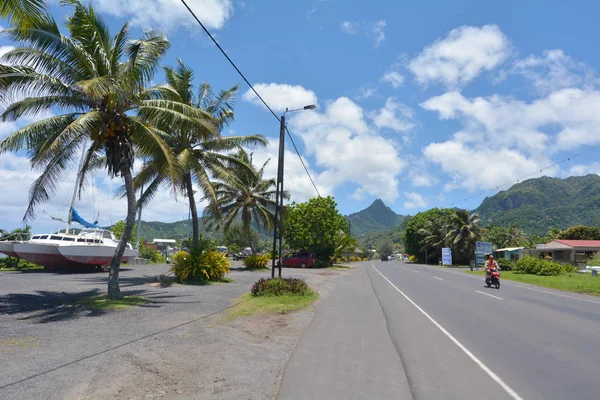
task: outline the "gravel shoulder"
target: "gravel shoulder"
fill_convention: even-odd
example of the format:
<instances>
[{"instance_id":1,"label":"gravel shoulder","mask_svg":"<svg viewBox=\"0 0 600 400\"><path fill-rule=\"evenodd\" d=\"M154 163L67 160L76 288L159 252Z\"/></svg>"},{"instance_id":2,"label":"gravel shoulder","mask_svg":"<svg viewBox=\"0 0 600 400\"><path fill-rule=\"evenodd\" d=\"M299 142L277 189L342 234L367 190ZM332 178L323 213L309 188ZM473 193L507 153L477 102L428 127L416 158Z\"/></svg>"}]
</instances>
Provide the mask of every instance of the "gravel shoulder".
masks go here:
<instances>
[{"instance_id":1,"label":"gravel shoulder","mask_svg":"<svg viewBox=\"0 0 600 400\"><path fill-rule=\"evenodd\" d=\"M300 334L315 316L312 309L289 314L260 314L228 321L224 317L224 311L259 278L268 276L270 272L248 272L234 269L229 276L233 283L198 286L175 285L165 288L152 285L153 277L169 270L165 264L124 269L121 278L123 294L145 296L154 302L146 306L110 311L88 310L72 305L83 296L106 291L106 273L81 274L17 273L6 272L0 273L0 365L4 366L0 379L0 398L23 399L269 399L276 397L283 370ZM335 278L353 271L307 270L284 269L284 276L302 277L324 298L336 283Z\"/></svg>"}]
</instances>

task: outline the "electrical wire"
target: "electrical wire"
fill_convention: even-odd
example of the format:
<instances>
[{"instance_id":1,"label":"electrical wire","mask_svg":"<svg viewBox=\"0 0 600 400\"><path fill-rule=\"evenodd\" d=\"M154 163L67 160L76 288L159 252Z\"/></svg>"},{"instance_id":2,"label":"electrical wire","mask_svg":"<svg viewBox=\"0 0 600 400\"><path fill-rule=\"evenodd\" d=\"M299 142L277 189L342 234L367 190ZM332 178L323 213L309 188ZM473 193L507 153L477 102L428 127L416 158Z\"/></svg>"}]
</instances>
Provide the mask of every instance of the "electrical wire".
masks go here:
<instances>
[{"instance_id":1,"label":"electrical wire","mask_svg":"<svg viewBox=\"0 0 600 400\"><path fill-rule=\"evenodd\" d=\"M233 67L263 104L278 121L281 122L281 120L264 99L260 95L249 81L227 54L200 20L188 5L185 0L180 0L196 21ZM309 178L319 197L321 197L320 193L302 158L298 149L286 125L285 129L291 141L295 151L301 162Z\"/></svg>"},{"instance_id":2,"label":"electrical wire","mask_svg":"<svg viewBox=\"0 0 600 400\"><path fill-rule=\"evenodd\" d=\"M565 162L569 161L582 155L593 150L600 148L600 145L596 145L588 148L582 151L571 156L561 160L535 171L504 183L496 186L495 190L500 190L502 187L513 184L518 183L522 180L538 173L543 173L543 171L561 164ZM469 200L473 198L481 196L485 193L492 192L495 188L491 188L478 193L450 203L446 204L452 206L457 203L461 203Z\"/></svg>"}]
</instances>

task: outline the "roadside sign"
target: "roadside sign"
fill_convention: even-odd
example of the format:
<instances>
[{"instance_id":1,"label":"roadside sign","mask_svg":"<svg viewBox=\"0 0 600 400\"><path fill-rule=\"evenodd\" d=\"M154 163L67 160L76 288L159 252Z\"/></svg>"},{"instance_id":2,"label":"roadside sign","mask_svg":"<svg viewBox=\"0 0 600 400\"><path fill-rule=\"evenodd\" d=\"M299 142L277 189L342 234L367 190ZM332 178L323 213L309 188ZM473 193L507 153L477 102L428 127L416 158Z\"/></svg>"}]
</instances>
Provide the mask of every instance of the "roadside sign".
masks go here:
<instances>
[{"instance_id":1,"label":"roadside sign","mask_svg":"<svg viewBox=\"0 0 600 400\"><path fill-rule=\"evenodd\" d=\"M490 242L476 242L476 268L480 265L484 266L485 265L485 261L484 256L487 254L492 254L492 243Z\"/></svg>"},{"instance_id":2,"label":"roadside sign","mask_svg":"<svg viewBox=\"0 0 600 400\"><path fill-rule=\"evenodd\" d=\"M451 249L449 248L442 248L442 264L445 265L452 265L452 258Z\"/></svg>"}]
</instances>

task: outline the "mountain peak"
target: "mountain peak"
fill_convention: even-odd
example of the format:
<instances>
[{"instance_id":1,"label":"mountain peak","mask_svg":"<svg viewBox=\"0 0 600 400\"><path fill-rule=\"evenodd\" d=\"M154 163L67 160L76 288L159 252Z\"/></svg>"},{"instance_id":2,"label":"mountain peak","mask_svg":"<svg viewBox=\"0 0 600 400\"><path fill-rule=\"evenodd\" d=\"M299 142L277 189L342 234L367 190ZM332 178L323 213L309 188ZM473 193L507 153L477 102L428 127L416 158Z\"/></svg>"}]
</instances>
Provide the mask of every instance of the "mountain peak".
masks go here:
<instances>
[{"instance_id":1,"label":"mountain peak","mask_svg":"<svg viewBox=\"0 0 600 400\"><path fill-rule=\"evenodd\" d=\"M354 234L363 234L375 231L379 231L396 227L401 223L404 218L405 217L397 214L380 199L376 199L370 206L363 210L352 214L345 218L350 222L353 235Z\"/></svg>"}]
</instances>

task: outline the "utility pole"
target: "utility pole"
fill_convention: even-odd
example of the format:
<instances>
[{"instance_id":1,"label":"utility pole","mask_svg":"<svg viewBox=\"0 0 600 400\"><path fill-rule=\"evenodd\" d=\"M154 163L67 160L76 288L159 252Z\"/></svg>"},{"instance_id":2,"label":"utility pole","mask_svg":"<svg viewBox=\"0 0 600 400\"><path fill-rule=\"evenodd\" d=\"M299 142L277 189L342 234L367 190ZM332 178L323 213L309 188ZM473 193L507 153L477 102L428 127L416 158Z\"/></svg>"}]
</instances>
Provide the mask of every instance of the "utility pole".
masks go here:
<instances>
[{"instance_id":1,"label":"utility pole","mask_svg":"<svg viewBox=\"0 0 600 400\"><path fill-rule=\"evenodd\" d=\"M276 204L274 216L274 228L273 249L273 253L271 277L275 277L276 259L277 257L277 266L279 270L278 276L281 277L282 259L282 244L283 222L283 183L284 161L285 137L285 113L281 116L280 123L280 132L279 145L278 164L276 186ZM278 217L279 219L279 226L278 223Z\"/></svg>"},{"instance_id":2,"label":"utility pole","mask_svg":"<svg viewBox=\"0 0 600 400\"><path fill-rule=\"evenodd\" d=\"M283 206L284 194L283 188L284 174L284 161L286 120L285 113L306 110L313 110L317 107L314 105L308 105L301 108L290 110L287 107L280 119L280 131L279 144L278 165L276 185L276 204L274 216L274 222L273 253L271 277L275 277L276 259L277 257L278 276L281 277L282 269L282 254L283 232L283 214L284 210Z\"/></svg>"}]
</instances>

